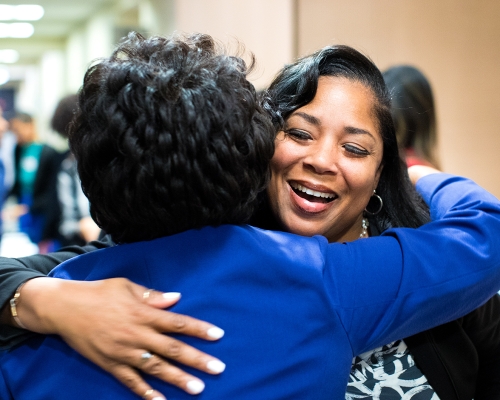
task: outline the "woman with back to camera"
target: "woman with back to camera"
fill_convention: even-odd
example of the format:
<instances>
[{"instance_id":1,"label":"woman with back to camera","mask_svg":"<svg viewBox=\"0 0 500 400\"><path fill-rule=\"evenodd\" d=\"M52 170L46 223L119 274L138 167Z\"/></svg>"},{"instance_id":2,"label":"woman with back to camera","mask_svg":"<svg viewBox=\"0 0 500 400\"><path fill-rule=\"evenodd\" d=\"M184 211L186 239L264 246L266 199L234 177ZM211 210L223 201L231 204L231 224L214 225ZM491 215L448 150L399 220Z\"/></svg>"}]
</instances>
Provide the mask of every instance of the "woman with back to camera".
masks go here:
<instances>
[{"instance_id":1,"label":"woman with back to camera","mask_svg":"<svg viewBox=\"0 0 500 400\"><path fill-rule=\"evenodd\" d=\"M279 93L278 83L269 90L269 101L278 104L272 111L278 130L284 122L284 130L278 133L277 150L272 163L273 178L269 190L273 211L279 215L282 229L307 235L323 234L331 241L352 241L361 235L366 236L371 234L363 217L363 211L376 187L386 203L370 228L386 229L392 225L411 226L420 224L426 220L426 210L421 206L400 166L395 141L389 127L389 131L379 128L379 122L387 122L388 110L379 73L371 63L363 65L367 61L345 48L332 48L301 61L311 86L296 97L300 102L284 111L279 105L278 95L294 94L293 86L282 88L284 93ZM320 112L320 118L314 114L319 108L328 114L332 111L322 106L326 100L347 100L354 97L357 101L336 104L340 113L330 120ZM339 70L317 71L319 61L328 55L330 51L334 60L336 55L341 64ZM310 174L323 183L310 189L302 174ZM291 209L287 193L304 207L297 214ZM372 115L374 93L383 94L374 108L378 111L378 119ZM408 213L397 212L389 205L401 202L405 204L400 208ZM335 207L328 206L329 200L316 199L318 192L322 199L334 198ZM345 69L344 63L347 56L351 57L351 69ZM286 185L287 181L292 181L294 196ZM317 138L306 131L316 129ZM309 189L313 193L305 195L299 193ZM377 211L381 204L375 204L371 211ZM315 97L315 86L319 81L318 92ZM400 193L402 183L406 189ZM305 149L302 158L297 158ZM329 76L319 78L318 74ZM309 152L313 148L320 151ZM266 218L261 214L261 221Z\"/></svg>"}]
</instances>

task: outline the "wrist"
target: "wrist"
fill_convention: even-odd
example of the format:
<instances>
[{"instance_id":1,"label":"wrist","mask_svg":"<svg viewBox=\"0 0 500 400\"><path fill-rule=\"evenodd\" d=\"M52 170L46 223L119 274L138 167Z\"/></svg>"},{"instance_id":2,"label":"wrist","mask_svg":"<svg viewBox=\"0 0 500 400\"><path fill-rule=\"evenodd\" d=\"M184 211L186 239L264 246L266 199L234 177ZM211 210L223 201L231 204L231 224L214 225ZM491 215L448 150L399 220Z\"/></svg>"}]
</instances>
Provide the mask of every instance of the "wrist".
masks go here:
<instances>
[{"instance_id":1,"label":"wrist","mask_svg":"<svg viewBox=\"0 0 500 400\"><path fill-rule=\"evenodd\" d=\"M432 174L438 173L442 172L432 167L420 165L416 165L408 168L408 172L410 179L415 186L417 182L417 181L422 178L426 176Z\"/></svg>"},{"instance_id":2,"label":"wrist","mask_svg":"<svg viewBox=\"0 0 500 400\"><path fill-rule=\"evenodd\" d=\"M15 326L19 327L23 329L27 329L27 328L21 321L18 314L17 308L20 302L20 297L21 291L26 282L24 282L20 285L19 285L10 301L9 300L9 305L13 326Z\"/></svg>"},{"instance_id":3,"label":"wrist","mask_svg":"<svg viewBox=\"0 0 500 400\"><path fill-rule=\"evenodd\" d=\"M17 318L12 319L19 325L24 328L34 332L47 334L56 333L51 322L52 306L54 303L54 298L59 290L60 279L44 277L40 277L29 280L19 287L17 291L19 295L17 298L15 310L17 314Z\"/></svg>"}]
</instances>

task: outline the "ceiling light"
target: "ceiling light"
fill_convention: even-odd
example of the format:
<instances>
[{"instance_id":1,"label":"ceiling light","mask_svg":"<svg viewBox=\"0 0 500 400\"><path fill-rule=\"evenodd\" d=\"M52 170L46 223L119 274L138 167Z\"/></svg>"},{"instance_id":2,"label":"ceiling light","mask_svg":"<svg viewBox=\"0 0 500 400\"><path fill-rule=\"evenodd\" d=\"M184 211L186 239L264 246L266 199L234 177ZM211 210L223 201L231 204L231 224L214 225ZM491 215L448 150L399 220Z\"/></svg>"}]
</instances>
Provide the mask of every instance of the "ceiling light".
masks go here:
<instances>
[{"instance_id":1,"label":"ceiling light","mask_svg":"<svg viewBox=\"0 0 500 400\"><path fill-rule=\"evenodd\" d=\"M0 50L0 63L7 63L5 64L16 63L19 59L19 52L15 50L11 49L2 49L4 50Z\"/></svg>"},{"instance_id":2,"label":"ceiling light","mask_svg":"<svg viewBox=\"0 0 500 400\"><path fill-rule=\"evenodd\" d=\"M0 20L5 20L34 21L42 18L44 14L44 10L42 6L38 5L12 5L0 4Z\"/></svg>"},{"instance_id":3,"label":"ceiling light","mask_svg":"<svg viewBox=\"0 0 500 400\"><path fill-rule=\"evenodd\" d=\"M0 66L0 85L2 85L10 80L10 75L8 70L6 67Z\"/></svg>"},{"instance_id":4,"label":"ceiling light","mask_svg":"<svg viewBox=\"0 0 500 400\"><path fill-rule=\"evenodd\" d=\"M0 23L0 38L27 38L31 36L34 32L34 28L32 24L28 23Z\"/></svg>"}]
</instances>

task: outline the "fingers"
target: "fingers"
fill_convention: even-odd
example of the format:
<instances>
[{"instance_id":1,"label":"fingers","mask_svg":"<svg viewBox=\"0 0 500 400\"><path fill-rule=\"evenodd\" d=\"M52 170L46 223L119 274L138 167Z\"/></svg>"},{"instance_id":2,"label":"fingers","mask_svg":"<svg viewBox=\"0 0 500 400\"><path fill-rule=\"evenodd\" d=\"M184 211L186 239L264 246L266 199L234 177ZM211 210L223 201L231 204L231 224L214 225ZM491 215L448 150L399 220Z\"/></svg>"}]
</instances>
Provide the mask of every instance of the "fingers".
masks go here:
<instances>
[{"instance_id":1,"label":"fingers","mask_svg":"<svg viewBox=\"0 0 500 400\"><path fill-rule=\"evenodd\" d=\"M187 392L194 395L201 393L205 389L205 384L198 378L186 373L177 367L171 364L157 355L146 351L143 352L137 351L133 359L128 360L130 365L134 365L136 369L122 364L114 364L113 367L106 369L112 374L121 382L132 391L143 398L148 399L156 400L165 398L159 391L153 390L150 386L141 376L138 372L138 370L174 385Z\"/></svg>"},{"instance_id":2,"label":"fingers","mask_svg":"<svg viewBox=\"0 0 500 400\"><path fill-rule=\"evenodd\" d=\"M163 311L153 322L155 327L163 332L179 333L212 341L217 340L223 337L224 331L220 328L210 323L186 316L167 311ZM137 289L141 294L143 302L156 308L164 308L169 307L179 301L181 294L177 292L161 292L151 289L145 289L137 284Z\"/></svg>"},{"instance_id":3,"label":"fingers","mask_svg":"<svg viewBox=\"0 0 500 400\"><path fill-rule=\"evenodd\" d=\"M139 355L139 352L136 358L137 368L150 375L154 376L180 388L193 395L201 393L205 389L205 384L198 378L187 373L155 354L151 354L150 352L144 352Z\"/></svg>"},{"instance_id":4,"label":"fingers","mask_svg":"<svg viewBox=\"0 0 500 400\"><path fill-rule=\"evenodd\" d=\"M158 330L167 333L177 333L212 341L218 340L224 336L224 331L220 328L207 322L199 320L198 319L164 310L162 310L162 313L150 323Z\"/></svg>"},{"instance_id":5,"label":"fingers","mask_svg":"<svg viewBox=\"0 0 500 400\"><path fill-rule=\"evenodd\" d=\"M142 398L148 400L164 400L166 399L160 392L156 391L148 384L144 380L140 375L138 371L128 366L122 365L116 365L116 366L108 370L116 378L133 392Z\"/></svg>"},{"instance_id":6,"label":"fingers","mask_svg":"<svg viewBox=\"0 0 500 400\"><path fill-rule=\"evenodd\" d=\"M198 378L185 372L159 356L148 351L135 350L132 356L128 357L123 364L114 362L106 365L104 368L123 384L135 393L145 399L153 400L166 399L159 391L153 389L144 379L139 372L140 371L155 377L180 388L190 394L195 395L200 393L204 390L205 386L204 382Z\"/></svg>"},{"instance_id":7,"label":"fingers","mask_svg":"<svg viewBox=\"0 0 500 400\"><path fill-rule=\"evenodd\" d=\"M225 365L223 362L216 358L200 351L180 341L164 335L157 335L155 334L150 337L148 341L148 351L163 359L172 360L184 365L189 366L213 375L222 373L225 369Z\"/></svg>"},{"instance_id":8,"label":"fingers","mask_svg":"<svg viewBox=\"0 0 500 400\"><path fill-rule=\"evenodd\" d=\"M178 302L181 296L181 294L177 292L160 292L153 289L146 289L142 294L142 298L144 302L148 305L158 308L166 308L171 306Z\"/></svg>"}]
</instances>

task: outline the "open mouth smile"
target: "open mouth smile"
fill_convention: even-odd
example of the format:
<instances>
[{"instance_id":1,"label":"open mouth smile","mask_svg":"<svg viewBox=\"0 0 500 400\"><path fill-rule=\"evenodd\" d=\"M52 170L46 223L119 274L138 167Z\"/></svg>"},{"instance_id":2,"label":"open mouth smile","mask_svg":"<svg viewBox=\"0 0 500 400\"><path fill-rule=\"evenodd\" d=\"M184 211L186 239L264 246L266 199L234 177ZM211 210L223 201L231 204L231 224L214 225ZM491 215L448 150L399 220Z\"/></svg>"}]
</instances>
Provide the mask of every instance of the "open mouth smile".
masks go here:
<instances>
[{"instance_id":1,"label":"open mouth smile","mask_svg":"<svg viewBox=\"0 0 500 400\"><path fill-rule=\"evenodd\" d=\"M295 182L289 182L292 189L295 194L300 197L311 202L324 203L329 203L339 196L332 193L317 191L307 188Z\"/></svg>"}]
</instances>

